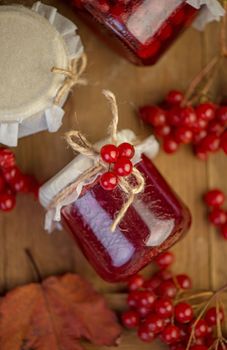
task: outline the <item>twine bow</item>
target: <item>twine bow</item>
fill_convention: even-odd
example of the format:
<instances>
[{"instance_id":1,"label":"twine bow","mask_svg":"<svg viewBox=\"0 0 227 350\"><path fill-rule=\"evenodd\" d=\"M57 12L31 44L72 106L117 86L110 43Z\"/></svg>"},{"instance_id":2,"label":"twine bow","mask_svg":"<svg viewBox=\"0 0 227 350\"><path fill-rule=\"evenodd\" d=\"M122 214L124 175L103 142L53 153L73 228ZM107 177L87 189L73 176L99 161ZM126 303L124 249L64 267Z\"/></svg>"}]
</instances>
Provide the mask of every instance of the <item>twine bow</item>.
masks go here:
<instances>
[{"instance_id":1,"label":"twine bow","mask_svg":"<svg viewBox=\"0 0 227 350\"><path fill-rule=\"evenodd\" d=\"M64 95L67 93L77 84L85 85L86 84L86 80L81 78L81 76L85 70L87 65L87 57L85 53L84 53L78 58L74 59L69 62L69 65L67 69L59 68L54 66L51 70L53 73L65 75L65 79L62 85L58 91L54 100L54 104L59 104Z\"/></svg>"},{"instance_id":2,"label":"twine bow","mask_svg":"<svg viewBox=\"0 0 227 350\"><path fill-rule=\"evenodd\" d=\"M66 140L70 147L77 152L92 159L95 165L89 168L76 179L77 180L65 188L56 196L50 204L48 209L53 209L66 198L74 192L79 184L87 180L91 180L99 174L109 170L109 166L101 160L98 150L87 140L85 136L78 131L71 131L66 134ZM126 200L113 222L111 226L111 230L113 233L120 222L133 202L137 194L141 193L144 189L145 181L141 173L134 167L133 168L131 175L125 178L121 177L119 179L119 186L126 196ZM114 94L107 90L104 90L103 93L109 102L110 104L113 117L112 122L109 127L109 133L113 144L117 145L118 108ZM134 177L134 181L132 181Z\"/></svg>"}]
</instances>

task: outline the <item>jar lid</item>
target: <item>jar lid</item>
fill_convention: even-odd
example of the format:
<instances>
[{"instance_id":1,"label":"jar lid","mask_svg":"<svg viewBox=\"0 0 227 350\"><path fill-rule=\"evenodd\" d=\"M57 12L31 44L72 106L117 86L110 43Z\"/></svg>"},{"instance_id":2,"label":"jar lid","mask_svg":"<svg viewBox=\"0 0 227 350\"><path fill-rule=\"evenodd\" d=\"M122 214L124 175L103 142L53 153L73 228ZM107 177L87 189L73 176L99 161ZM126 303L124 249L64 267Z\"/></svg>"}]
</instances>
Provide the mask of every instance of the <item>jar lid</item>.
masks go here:
<instances>
[{"instance_id":1,"label":"jar lid","mask_svg":"<svg viewBox=\"0 0 227 350\"><path fill-rule=\"evenodd\" d=\"M60 126L64 112L60 106L54 106L53 101L65 78L62 74L53 74L51 71L52 67L68 68L69 60L80 56L83 52L83 48L79 37L76 33L76 26L70 21L61 15L57 13L57 9L37 2L29 9L19 5L5 6L0 6L0 46L1 50L0 59L0 73L2 84L0 84L0 142L12 146L16 146L18 137L30 134L46 129L50 131L56 131Z\"/></svg>"},{"instance_id":2,"label":"jar lid","mask_svg":"<svg viewBox=\"0 0 227 350\"><path fill-rule=\"evenodd\" d=\"M57 174L41 187L39 193L39 199L42 206L48 209L48 207L56 195L73 182L84 172L93 166L93 161L89 158L83 155L79 155ZM48 210L45 223L45 230L52 231L55 222L60 222L61 218L61 208L72 203L79 197L84 185L89 184L84 182L82 182L73 193L59 203L56 208ZM152 135L139 144L135 146L135 155L133 159L134 164L138 163L141 159L141 155L142 153L146 155L150 158L154 158L157 154L159 150L159 144L154 136ZM119 144L125 142L131 143L135 141L136 137L133 131L128 129L118 132L117 136ZM106 143L110 142L110 140L106 139L98 142L95 146L99 149ZM92 183L96 178L93 178L89 183Z\"/></svg>"}]
</instances>

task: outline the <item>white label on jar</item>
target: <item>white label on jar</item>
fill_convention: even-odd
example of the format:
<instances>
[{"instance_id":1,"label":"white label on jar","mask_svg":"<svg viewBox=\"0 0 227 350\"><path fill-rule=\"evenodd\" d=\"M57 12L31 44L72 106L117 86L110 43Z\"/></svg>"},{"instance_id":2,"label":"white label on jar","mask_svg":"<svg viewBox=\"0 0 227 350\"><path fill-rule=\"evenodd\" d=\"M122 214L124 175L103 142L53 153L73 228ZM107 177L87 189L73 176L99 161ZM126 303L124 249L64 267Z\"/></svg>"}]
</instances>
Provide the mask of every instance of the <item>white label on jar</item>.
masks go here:
<instances>
[{"instance_id":1,"label":"white label on jar","mask_svg":"<svg viewBox=\"0 0 227 350\"><path fill-rule=\"evenodd\" d=\"M141 2L141 4L135 5L135 9L130 16L127 21L126 26L135 38L143 44L149 39L152 38L161 26L170 16L174 10L184 2L184 0L146 0Z\"/></svg>"},{"instance_id":2,"label":"white label on jar","mask_svg":"<svg viewBox=\"0 0 227 350\"><path fill-rule=\"evenodd\" d=\"M120 267L126 263L130 260L135 250L134 246L133 246L121 232L118 227L113 234L110 230L111 225L113 222L113 220L107 212L101 207L96 199L88 192L87 193L76 201L75 201L74 205L82 217L85 223L93 232L98 241L105 247L107 253L111 257L113 265L116 267Z\"/></svg>"},{"instance_id":3,"label":"white label on jar","mask_svg":"<svg viewBox=\"0 0 227 350\"><path fill-rule=\"evenodd\" d=\"M171 234L174 227L174 219L170 219L164 218L162 220L158 218L153 214L152 213L142 201L138 200L134 202L133 206L144 222L147 226L150 232L150 234L147 239L145 243L146 243L146 246L154 247L156 246L160 246L169 236Z\"/></svg>"}]
</instances>

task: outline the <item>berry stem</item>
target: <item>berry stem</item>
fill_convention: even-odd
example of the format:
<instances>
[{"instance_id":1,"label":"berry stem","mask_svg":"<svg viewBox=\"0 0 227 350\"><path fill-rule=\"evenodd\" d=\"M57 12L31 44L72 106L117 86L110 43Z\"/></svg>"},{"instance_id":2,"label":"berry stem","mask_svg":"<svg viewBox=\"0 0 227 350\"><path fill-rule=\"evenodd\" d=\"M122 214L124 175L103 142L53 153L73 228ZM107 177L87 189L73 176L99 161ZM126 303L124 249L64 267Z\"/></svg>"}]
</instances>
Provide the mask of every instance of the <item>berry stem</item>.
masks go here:
<instances>
[{"instance_id":1,"label":"berry stem","mask_svg":"<svg viewBox=\"0 0 227 350\"><path fill-rule=\"evenodd\" d=\"M188 295L183 295L185 296L177 300L177 303L183 301L187 301L200 298L213 296L214 292L210 291L205 291L203 292L195 293L191 295L187 296Z\"/></svg>"},{"instance_id":2,"label":"berry stem","mask_svg":"<svg viewBox=\"0 0 227 350\"><path fill-rule=\"evenodd\" d=\"M189 350L191 345L194 338L195 327L201 319L207 310L211 303L215 301L217 304L218 302L218 298L223 292L227 291L227 285L225 285L219 289L215 292L213 294L209 299L204 307L199 314L196 320L192 326L192 330L189 339L186 349L187 350ZM226 340L222 337L222 333L219 328L220 327L221 328L220 320L219 317L219 313L217 313L217 326L218 336L217 343L215 347L217 348L220 342L226 342ZM218 305L218 311L219 309L219 303ZM219 326L218 324L219 321Z\"/></svg>"},{"instance_id":3,"label":"berry stem","mask_svg":"<svg viewBox=\"0 0 227 350\"><path fill-rule=\"evenodd\" d=\"M221 54L223 57L227 57L227 40L226 36L227 22L227 1L225 0L223 2L223 6L225 10L225 14L222 19L220 33L220 38L221 50Z\"/></svg>"},{"instance_id":4,"label":"berry stem","mask_svg":"<svg viewBox=\"0 0 227 350\"><path fill-rule=\"evenodd\" d=\"M210 72L214 69L220 60L220 59L219 55L217 55L197 74L190 84L187 90L184 98L181 105L184 106L188 104L190 99L191 99L196 89Z\"/></svg>"},{"instance_id":5,"label":"berry stem","mask_svg":"<svg viewBox=\"0 0 227 350\"><path fill-rule=\"evenodd\" d=\"M225 10L225 14L221 20L220 35L220 53L211 60L195 77L189 86L181 105L184 106L188 104L192 104L198 98L198 94L193 98L195 92L198 87L209 74L211 74L207 82L199 94L201 97L207 96L211 88L215 76L218 71L223 60L222 59L227 57L227 40L226 36L227 22L227 1L225 0L223 2L223 6Z\"/></svg>"}]
</instances>

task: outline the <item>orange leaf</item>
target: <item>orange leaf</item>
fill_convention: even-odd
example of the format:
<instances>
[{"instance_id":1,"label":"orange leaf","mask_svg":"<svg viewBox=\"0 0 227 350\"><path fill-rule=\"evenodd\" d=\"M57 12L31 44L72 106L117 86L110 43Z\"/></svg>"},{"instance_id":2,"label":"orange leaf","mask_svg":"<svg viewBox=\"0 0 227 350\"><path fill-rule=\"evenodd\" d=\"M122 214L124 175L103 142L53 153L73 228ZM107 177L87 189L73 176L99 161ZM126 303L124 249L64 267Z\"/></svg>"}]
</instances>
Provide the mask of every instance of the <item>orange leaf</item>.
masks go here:
<instances>
[{"instance_id":1,"label":"orange leaf","mask_svg":"<svg viewBox=\"0 0 227 350\"><path fill-rule=\"evenodd\" d=\"M0 307L0 350L81 350L83 349L78 340L82 338L86 339L97 345L115 345L120 336L121 329L116 320L115 314L108 308L104 299L101 295L94 291L90 284L80 277L74 274L68 274L58 277L49 277L40 284L36 283L17 288L10 292L1 300Z\"/></svg>"}]
</instances>

